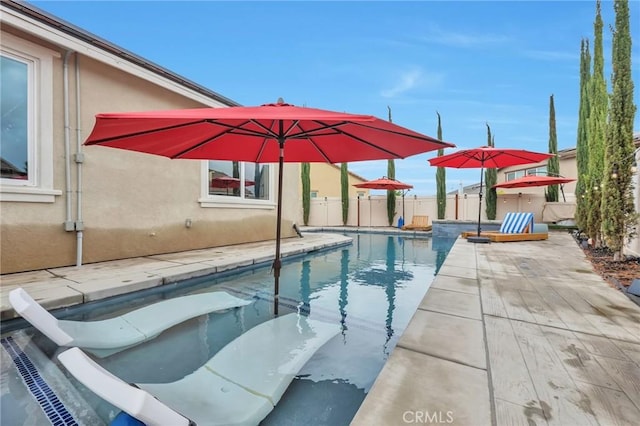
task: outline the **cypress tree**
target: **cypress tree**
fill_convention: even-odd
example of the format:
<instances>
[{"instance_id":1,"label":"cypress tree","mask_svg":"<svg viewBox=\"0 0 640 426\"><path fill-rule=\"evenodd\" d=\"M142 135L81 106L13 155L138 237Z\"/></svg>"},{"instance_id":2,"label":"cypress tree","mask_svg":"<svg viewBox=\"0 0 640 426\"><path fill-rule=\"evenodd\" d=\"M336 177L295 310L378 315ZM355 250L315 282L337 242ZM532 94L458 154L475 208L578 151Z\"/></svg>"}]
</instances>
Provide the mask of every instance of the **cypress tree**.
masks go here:
<instances>
[{"instance_id":1,"label":"cypress tree","mask_svg":"<svg viewBox=\"0 0 640 426\"><path fill-rule=\"evenodd\" d=\"M446 205L446 175L444 167L438 167L436 173L437 199L437 219L445 219ZM440 114L436 111L438 117L437 138L442 141L442 135L441 118ZM444 152L444 149L438 149L438 156L442 156Z\"/></svg>"},{"instance_id":2,"label":"cypress tree","mask_svg":"<svg viewBox=\"0 0 640 426\"><path fill-rule=\"evenodd\" d=\"M494 168L487 168L485 171L485 175L486 195L485 202L487 219L491 220L495 220L497 208L497 194L496 189L492 187L497 183L497 170ZM487 142L488 146L494 147L495 141L491 133L490 127L487 122Z\"/></svg>"},{"instance_id":3,"label":"cypress tree","mask_svg":"<svg viewBox=\"0 0 640 426\"><path fill-rule=\"evenodd\" d=\"M559 160L557 156L557 141L556 124L554 100L553 94L550 96L549 125L549 142L548 149L550 154L554 154L554 156L549 158L547 164L547 171L550 176L559 176ZM558 185L549 185L545 191L545 197L547 202L558 202L558 196L559 190Z\"/></svg>"},{"instance_id":4,"label":"cypress tree","mask_svg":"<svg viewBox=\"0 0 640 426\"><path fill-rule=\"evenodd\" d=\"M393 190L387 190L387 206L388 220L389 226L393 226L393 221L396 213L395 209L396 205L396 192ZM393 159L388 160L388 166L387 177L390 179L395 179L395 164ZM391 109L388 105L388 118L389 122L392 122Z\"/></svg>"},{"instance_id":5,"label":"cypress tree","mask_svg":"<svg viewBox=\"0 0 640 426\"><path fill-rule=\"evenodd\" d=\"M612 55L612 94L610 100L610 117L607 129L606 139L604 187L602 204L603 234L607 246L614 251L614 261L623 259L624 238L633 234L639 217L635 212L632 191L633 187L631 170L634 150L633 139L633 126L636 107L633 101L634 87L631 70L631 46L632 42L629 25L629 11L628 0L616 0L614 4L615 16L615 28L613 32Z\"/></svg>"},{"instance_id":6,"label":"cypress tree","mask_svg":"<svg viewBox=\"0 0 640 426\"><path fill-rule=\"evenodd\" d=\"M604 66L602 33L603 23L601 15L601 4L598 0L594 28L594 54L593 73L590 79L590 91L589 98L590 112L588 122L589 170L587 182L588 186L587 207L587 234L593 241L594 246L601 246L601 238L602 212L601 208L604 167L604 153L608 108L608 97L604 75Z\"/></svg>"},{"instance_id":7,"label":"cypress tree","mask_svg":"<svg viewBox=\"0 0 640 426\"><path fill-rule=\"evenodd\" d=\"M349 202L349 196L348 173L348 163L341 163L341 193L342 215L343 225L346 225L348 220Z\"/></svg>"},{"instance_id":8,"label":"cypress tree","mask_svg":"<svg viewBox=\"0 0 640 426\"><path fill-rule=\"evenodd\" d=\"M588 91L591 68L591 60L588 39L583 39L581 43L580 70L580 94L576 149L577 175L577 180L575 193L577 206L575 220L579 229L585 231L587 224L587 216L588 206L586 202L586 191L588 188L586 182L588 175L589 158L587 126L590 108L589 103L589 93Z\"/></svg>"},{"instance_id":9,"label":"cypress tree","mask_svg":"<svg viewBox=\"0 0 640 426\"><path fill-rule=\"evenodd\" d=\"M303 221L305 226L309 224L310 206L310 163L306 162L301 164L302 195L303 211Z\"/></svg>"}]
</instances>

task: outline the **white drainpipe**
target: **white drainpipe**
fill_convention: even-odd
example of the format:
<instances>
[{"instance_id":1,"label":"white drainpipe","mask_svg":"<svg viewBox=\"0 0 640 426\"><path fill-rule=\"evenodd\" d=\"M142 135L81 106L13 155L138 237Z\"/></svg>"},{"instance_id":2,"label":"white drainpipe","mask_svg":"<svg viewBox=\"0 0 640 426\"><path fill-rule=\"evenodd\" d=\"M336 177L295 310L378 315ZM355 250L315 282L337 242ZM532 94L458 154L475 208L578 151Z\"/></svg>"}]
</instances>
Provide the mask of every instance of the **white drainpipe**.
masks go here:
<instances>
[{"instance_id":1,"label":"white drainpipe","mask_svg":"<svg viewBox=\"0 0 640 426\"><path fill-rule=\"evenodd\" d=\"M69 58L74 51L66 51L64 56L63 65L63 88L64 132L65 172L66 214L64 225L64 229L69 232L76 231L76 266L82 266L83 238L82 205L82 170L83 154L81 151L81 134L80 121L81 117L80 98L79 66L77 52L76 55L75 68L76 90L76 152L73 157L77 167L77 217L75 222L72 217L72 194L71 171L70 134L71 133L70 122L69 87Z\"/></svg>"},{"instance_id":2,"label":"white drainpipe","mask_svg":"<svg viewBox=\"0 0 640 426\"><path fill-rule=\"evenodd\" d=\"M72 192L71 182L70 147L70 136L69 113L69 92L68 69L68 60L73 51L66 51L63 61L63 97L64 119L64 143L65 165L65 187L66 209L66 216L64 224L64 231L74 231L75 229L74 223L72 219L72 200L71 196Z\"/></svg>"},{"instance_id":3,"label":"white drainpipe","mask_svg":"<svg viewBox=\"0 0 640 426\"><path fill-rule=\"evenodd\" d=\"M84 155L82 151L81 111L80 97L80 78L79 55L76 51L75 58L75 69L76 91L76 154L74 156L77 168L77 213L75 225L77 241L76 266L82 266L83 242L83 232L84 228L82 212L82 165L84 161Z\"/></svg>"}]
</instances>

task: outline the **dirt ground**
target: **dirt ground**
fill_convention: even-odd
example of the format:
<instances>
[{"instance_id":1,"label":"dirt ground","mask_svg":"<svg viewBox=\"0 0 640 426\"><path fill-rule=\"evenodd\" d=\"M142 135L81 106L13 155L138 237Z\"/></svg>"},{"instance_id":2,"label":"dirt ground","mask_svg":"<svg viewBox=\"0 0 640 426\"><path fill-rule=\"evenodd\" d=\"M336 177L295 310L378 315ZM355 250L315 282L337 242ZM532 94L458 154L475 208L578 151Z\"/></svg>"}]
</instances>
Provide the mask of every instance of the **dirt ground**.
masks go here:
<instances>
[{"instance_id":1,"label":"dirt ground","mask_svg":"<svg viewBox=\"0 0 640 426\"><path fill-rule=\"evenodd\" d=\"M640 258L632 257L627 257L624 261L614 262L612 253L606 249L599 249L585 248L583 251L592 264L595 271L605 278L608 282L612 282L610 278L614 278L627 288L635 278L640 279Z\"/></svg>"}]
</instances>

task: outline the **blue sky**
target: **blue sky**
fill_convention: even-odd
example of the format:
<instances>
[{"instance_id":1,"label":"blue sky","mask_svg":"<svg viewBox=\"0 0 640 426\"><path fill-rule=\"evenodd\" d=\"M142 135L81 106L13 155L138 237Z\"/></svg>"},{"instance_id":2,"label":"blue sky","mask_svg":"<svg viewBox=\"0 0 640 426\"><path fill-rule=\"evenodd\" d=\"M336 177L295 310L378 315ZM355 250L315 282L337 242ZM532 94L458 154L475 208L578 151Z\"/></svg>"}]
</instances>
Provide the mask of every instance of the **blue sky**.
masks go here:
<instances>
[{"instance_id":1,"label":"blue sky","mask_svg":"<svg viewBox=\"0 0 640 426\"><path fill-rule=\"evenodd\" d=\"M486 123L490 124L497 146L548 152L549 128L549 96L554 95L559 150L576 146L580 42L583 37L592 39L596 1L511 1L313 2L299 1L277 2L232 2L32 1L38 7L244 105L257 105L283 98L290 104L385 117L390 106L394 123L436 137L437 122L436 111L442 115L443 138L462 149L486 145ZM412 194L435 195L435 170L426 162L435 152L396 161L396 179L415 185ZM630 1L635 91L634 101L640 103L640 1ZM608 26L614 24L613 2L603 0L605 76L609 85L611 77L611 34ZM479 181L479 170L446 169L448 191ZM387 161L349 163L350 170L368 179L375 179L387 174ZM640 131L640 113L636 114L635 129Z\"/></svg>"}]
</instances>

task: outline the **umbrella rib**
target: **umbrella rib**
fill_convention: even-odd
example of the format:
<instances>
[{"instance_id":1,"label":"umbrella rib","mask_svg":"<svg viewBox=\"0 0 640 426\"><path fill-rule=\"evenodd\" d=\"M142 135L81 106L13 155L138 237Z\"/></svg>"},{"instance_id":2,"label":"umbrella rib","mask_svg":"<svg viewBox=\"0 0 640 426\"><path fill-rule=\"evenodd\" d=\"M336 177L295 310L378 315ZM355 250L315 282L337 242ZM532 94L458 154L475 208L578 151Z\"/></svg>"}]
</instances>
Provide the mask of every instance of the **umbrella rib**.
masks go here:
<instances>
[{"instance_id":1,"label":"umbrella rib","mask_svg":"<svg viewBox=\"0 0 640 426\"><path fill-rule=\"evenodd\" d=\"M255 120L247 120L239 125L234 126L208 119L203 122L205 122L227 128L227 130L221 132L198 143L172 156L171 158L177 158L199 148L204 145L213 141L227 134L231 134L249 136L266 136L265 134L257 131L253 131L249 129L242 129L241 127L250 122L255 124L262 128L271 135L275 135L272 131Z\"/></svg>"},{"instance_id":2,"label":"umbrella rib","mask_svg":"<svg viewBox=\"0 0 640 426\"><path fill-rule=\"evenodd\" d=\"M381 147L367 141L350 133L344 131L338 127L334 127L334 130L337 132L347 136L361 143L377 150L388 154L396 158L404 158L404 157L395 152ZM326 156L319 147L316 142L311 139L309 139L318 150L326 157ZM327 124L320 121L314 121L324 126L328 126ZM351 124L357 124L356 122ZM322 136L321 134L316 136ZM375 130L380 130L379 128Z\"/></svg>"},{"instance_id":3,"label":"umbrella rib","mask_svg":"<svg viewBox=\"0 0 640 426\"><path fill-rule=\"evenodd\" d=\"M97 139L91 142L94 144L99 144L106 143L117 140L140 136L147 135L159 132L163 132L169 130L178 129L198 124L205 122L202 120L184 123L146 130L124 134L122 134L115 136Z\"/></svg>"}]
</instances>

